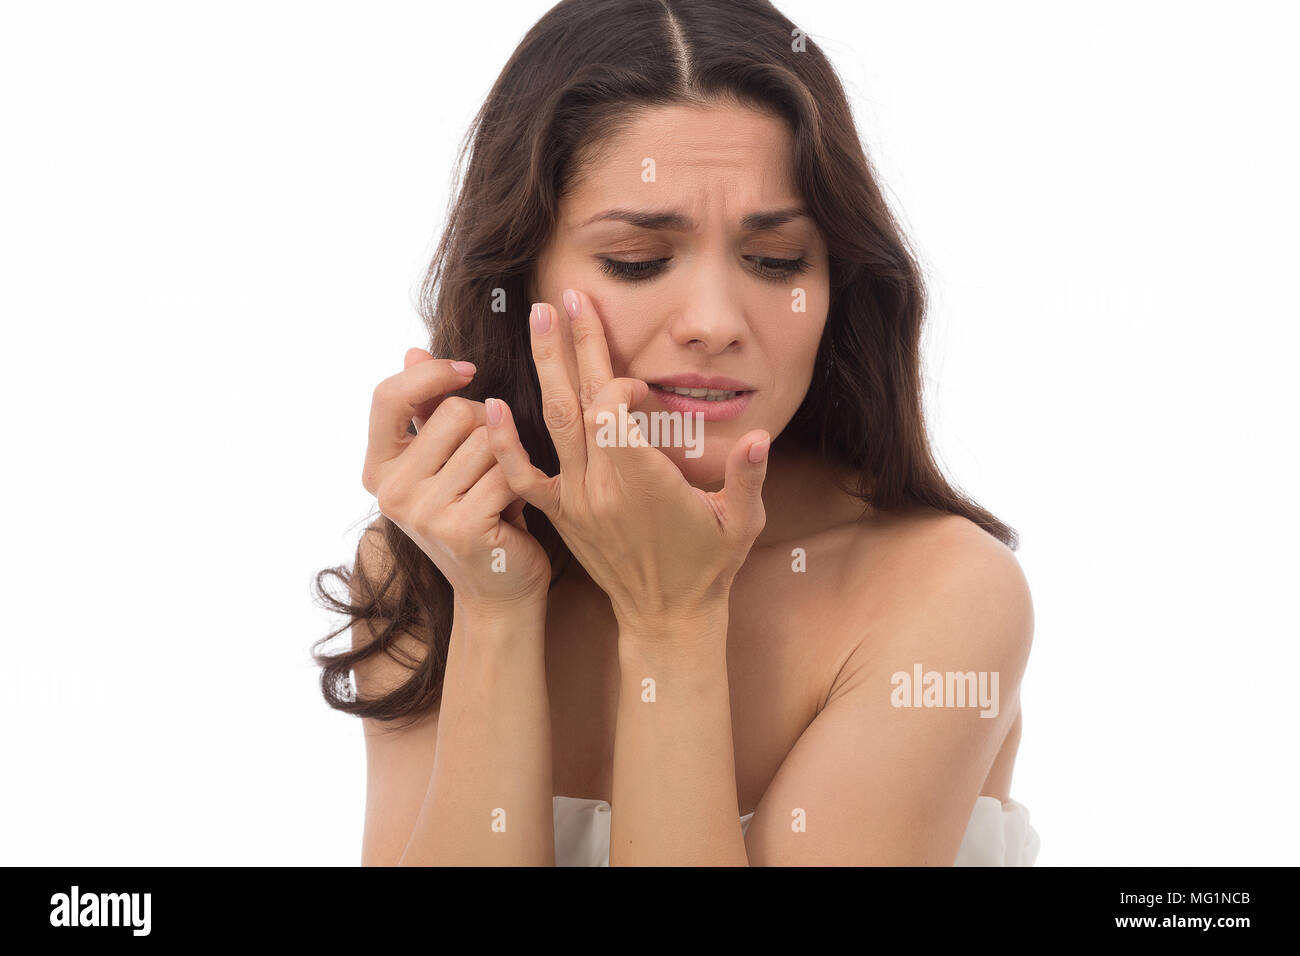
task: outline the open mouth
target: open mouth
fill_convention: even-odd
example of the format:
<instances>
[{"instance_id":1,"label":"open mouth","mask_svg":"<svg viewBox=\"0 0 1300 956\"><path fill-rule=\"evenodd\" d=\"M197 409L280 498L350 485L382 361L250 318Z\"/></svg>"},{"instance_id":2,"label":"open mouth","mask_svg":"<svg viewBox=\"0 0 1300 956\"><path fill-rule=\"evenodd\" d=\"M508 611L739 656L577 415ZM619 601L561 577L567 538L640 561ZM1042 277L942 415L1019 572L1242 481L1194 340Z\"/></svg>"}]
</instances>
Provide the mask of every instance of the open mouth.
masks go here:
<instances>
[{"instance_id":1,"label":"open mouth","mask_svg":"<svg viewBox=\"0 0 1300 956\"><path fill-rule=\"evenodd\" d=\"M729 389L649 383L651 387L651 394L657 403L668 411L696 416L696 420L714 422L733 420L743 414L751 402L755 393L754 389ZM745 384L730 381L724 384Z\"/></svg>"},{"instance_id":2,"label":"open mouth","mask_svg":"<svg viewBox=\"0 0 1300 956\"><path fill-rule=\"evenodd\" d=\"M651 387L661 391L686 397L711 402L719 402L732 400L738 396L749 393L742 391L731 391L702 388L686 388L660 385L651 383Z\"/></svg>"}]
</instances>

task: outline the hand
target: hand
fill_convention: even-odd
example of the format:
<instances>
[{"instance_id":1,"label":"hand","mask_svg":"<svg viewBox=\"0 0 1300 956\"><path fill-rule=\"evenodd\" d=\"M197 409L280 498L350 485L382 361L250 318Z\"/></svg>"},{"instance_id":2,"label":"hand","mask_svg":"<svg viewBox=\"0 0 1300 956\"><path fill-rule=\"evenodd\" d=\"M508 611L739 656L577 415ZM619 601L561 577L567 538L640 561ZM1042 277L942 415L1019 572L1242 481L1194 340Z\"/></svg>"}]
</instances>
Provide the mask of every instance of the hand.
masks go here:
<instances>
[{"instance_id":1,"label":"hand","mask_svg":"<svg viewBox=\"0 0 1300 956\"><path fill-rule=\"evenodd\" d=\"M522 513L525 502L511 490L490 449L484 404L448 394L465 386L475 373L472 364L435 359L421 349L407 351L404 371L382 381L374 391L362 484L377 497L380 511L412 539L447 578L459 600L486 606L544 601L550 580L550 564L543 548L527 530ZM407 431L413 420L418 433L413 437Z\"/></svg>"},{"instance_id":2,"label":"hand","mask_svg":"<svg viewBox=\"0 0 1300 956\"><path fill-rule=\"evenodd\" d=\"M630 444L634 434L645 440L626 413L647 397L650 385L638 379L614 378L603 328L589 297L573 292L577 315L571 322L572 337L562 335L560 312L544 302L534 306L531 339L547 426L556 448L561 470L553 479L534 466L521 444L509 408L500 399L487 399L490 446L513 492L543 512L596 583L607 593L621 625L654 625L665 619L683 622L713 620L720 607L724 614L731 583L766 521L761 495L770 436L762 430L748 432L735 443L726 461L724 488L710 493L691 486L671 460L655 447L601 447L596 440L603 412L625 421ZM577 382L569 370L575 362Z\"/></svg>"}]
</instances>

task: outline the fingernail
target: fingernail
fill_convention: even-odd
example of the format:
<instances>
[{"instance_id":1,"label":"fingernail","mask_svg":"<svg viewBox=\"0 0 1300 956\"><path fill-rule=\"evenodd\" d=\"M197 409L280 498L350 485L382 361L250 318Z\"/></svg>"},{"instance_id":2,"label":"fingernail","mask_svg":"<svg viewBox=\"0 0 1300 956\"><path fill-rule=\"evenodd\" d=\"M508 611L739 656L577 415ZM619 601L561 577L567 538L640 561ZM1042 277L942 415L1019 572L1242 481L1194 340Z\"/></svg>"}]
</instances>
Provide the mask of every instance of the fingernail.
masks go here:
<instances>
[{"instance_id":1,"label":"fingernail","mask_svg":"<svg viewBox=\"0 0 1300 956\"><path fill-rule=\"evenodd\" d=\"M550 317L549 310L542 302L533 304L530 316L530 321L533 329L536 333L541 334L547 332L550 327Z\"/></svg>"},{"instance_id":2,"label":"fingernail","mask_svg":"<svg viewBox=\"0 0 1300 956\"><path fill-rule=\"evenodd\" d=\"M473 363L466 361L452 361L451 366L454 370L463 375L473 375L476 371L476 367Z\"/></svg>"},{"instance_id":3,"label":"fingernail","mask_svg":"<svg viewBox=\"0 0 1300 956\"><path fill-rule=\"evenodd\" d=\"M572 290L565 290L562 296L563 303L568 314L571 319L575 320L579 317L580 311L580 304L577 294Z\"/></svg>"},{"instance_id":4,"label":"fingernail","mask_svg":"<svg viewBox=\"0 0 1300 956\"><path fill-rule=\"evenodd\" d=\"M757 464L763 461L769 451L770 439L764 439L751 445L748 454L748 459L750 463Z\"/></svg>"},{"instance_id":5,"label":"fingernail","mask_svg":"<svg viewBox=\"0 0 1300 956\"><path fill-rule=\"evenodd\" d=\"M501 403L496 398L488 398L486 401L487 420L490 425L495 425L499 424L502 418L502 412Z\"/></svg>"}]
</instances>

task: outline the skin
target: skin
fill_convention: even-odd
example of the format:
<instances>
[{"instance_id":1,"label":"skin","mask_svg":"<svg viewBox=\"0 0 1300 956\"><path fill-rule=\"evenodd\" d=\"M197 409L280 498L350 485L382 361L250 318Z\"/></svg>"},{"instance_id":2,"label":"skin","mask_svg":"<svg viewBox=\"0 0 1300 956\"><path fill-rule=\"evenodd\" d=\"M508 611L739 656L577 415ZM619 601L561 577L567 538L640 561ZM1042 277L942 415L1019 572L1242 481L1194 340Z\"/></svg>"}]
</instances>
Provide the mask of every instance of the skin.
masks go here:
<instances>
[{"instance_id":1,"label":"skin","mask_svg":"<svg viewBox=\"0 0 1300 956\"><path fill-rule=\"evenodd\" d=\"M752 212L800 209L804 205L793 185L788 131L780 119L734 106L709 110L678 108L651 111L628 133L606 143L561 204L559 228L539 257L535 299L561 306L565 288L578 288L600 317L611 363L616 375L651 382L677 372L723 375L756 386L756 394L740 419L706 423L703 456L687 457L685 448L661 448L690 484L717 489L728 452L745 433L759 427L776 436L797 410L808 389L829 306L829 266L826 247L813 220L805 215L766 230L741 232L738 220ZM625 222L593 219L615 209L681 213L688 222L679 229L645 229ZM648 262L669 256L672 262L651 278L633 282L604 273L601 261ZM806 312L792 312L792 288L805 290ZM655 161L656 181L642 182L643 159ZM792 274L782 263L803 258L807 271ZM649 396L634 407L646 412L661 407Z\"/></svg>"},{"instance_id":2,"label":"skin","mask_svg":"<svg viewBox=\"0 0 1300 956\"><path fill-rule=\"evenodd\" d=\"M751 213L797 209L788 128L778 118L734 104L650 109L590 157L560 208L559 225L538 261L531 344L562 472L550 479L529 463L504 402L443 398L469 380L444 361L412 349L405 370L376 389L364 482L387 515L428 553L456 589L455 621L441 712L396 735L367 720L368 798L363 863L554 863L551 794L603 798L613 803L610 865L951 864L978 793L1006 800L1020 727L1019 686L1032 638L1032 604L1013 553L965 519L920 508L902 516L875 513L838 489L828 463L777 442L809 387L828 305L827 251L813 221L801 215L757 232L742 227ZM704 455L688 459L683 448L601 448L594 440L597 412L659 408L645 382L682 372L725 375L754 385L753 401L737 419L705 424ZM919 662L928 670L999 672L1001 709L991 720L970 708L892 707L890 676ZM578 560L547 597L550 565L518 516L523 500L547 513ZM656 229L594 218L612 209L680 213L678 228ZM356 674L365 697L397 685L406 674L380 660ZM601 270L603 260L669 262L652 278L634 283ZM358 566L378 570L385 555L363 543ZM507 573L484 572L494 547L507 556ZM807 573L790 568L794 547L807 553ZM795 286L804 290L807 312L790 310ZM494 830L484 822L503 809L511 822ZM655 159L655 182L640 178L646 156ZM802 260L806 268L790 273L773 260ZM656 701L641 697L647 677L655 680ZM805 832L791 829L792 813L808 819ZM410 417L421 427L415 439L403 432ZM747 836L735 820L753 811Z\"/></svg>"}]
</instances>

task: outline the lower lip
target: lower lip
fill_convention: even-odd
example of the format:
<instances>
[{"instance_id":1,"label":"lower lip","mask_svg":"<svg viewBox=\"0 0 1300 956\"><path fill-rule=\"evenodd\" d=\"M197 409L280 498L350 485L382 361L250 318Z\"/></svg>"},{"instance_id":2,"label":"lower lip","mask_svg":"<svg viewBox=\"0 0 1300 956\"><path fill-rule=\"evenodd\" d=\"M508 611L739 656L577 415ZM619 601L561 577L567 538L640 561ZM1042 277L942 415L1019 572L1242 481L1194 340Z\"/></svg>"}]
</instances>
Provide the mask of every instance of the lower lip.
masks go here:
<instances>
[{"instance_id":1,"label":"lower lip","mask_svg":"<svg viewBox=\"0 0 1300 956\"><path fill-rule=\"evenodd\" d=\"M718 401L708 401L665 391L651 386L650 392L659 402L671 411L693 414L703 414L703 421L723 421L738 417L748 405L754 393L750 391L740 393L731 399Z\"/></svg>"}]
</instances>

